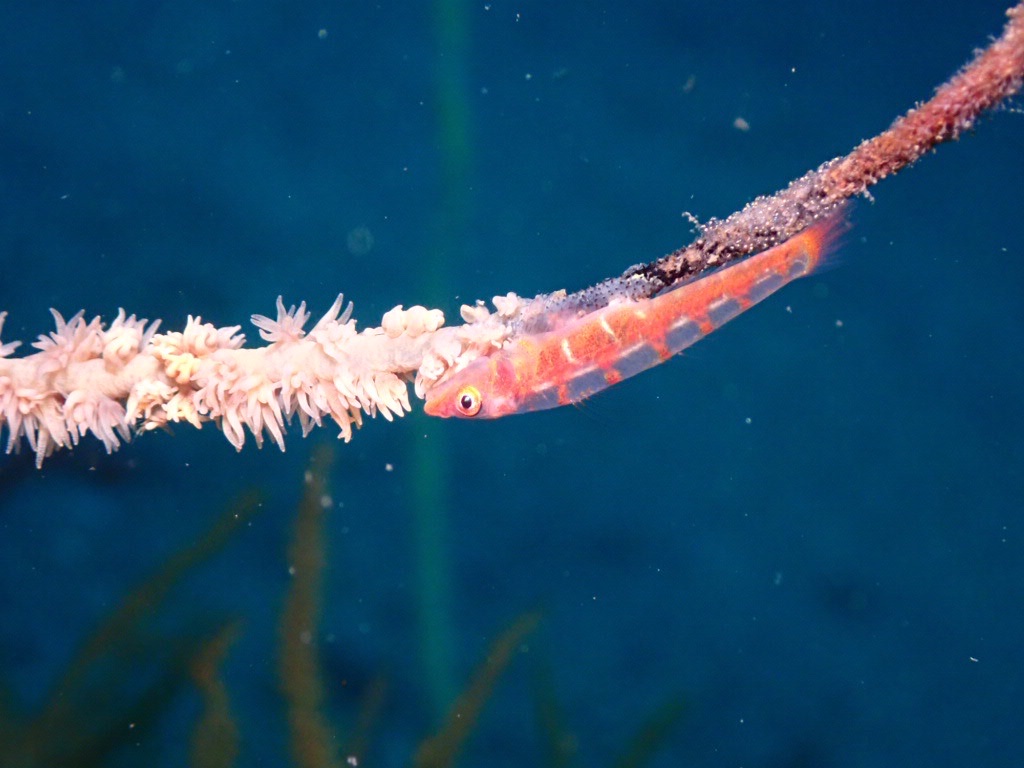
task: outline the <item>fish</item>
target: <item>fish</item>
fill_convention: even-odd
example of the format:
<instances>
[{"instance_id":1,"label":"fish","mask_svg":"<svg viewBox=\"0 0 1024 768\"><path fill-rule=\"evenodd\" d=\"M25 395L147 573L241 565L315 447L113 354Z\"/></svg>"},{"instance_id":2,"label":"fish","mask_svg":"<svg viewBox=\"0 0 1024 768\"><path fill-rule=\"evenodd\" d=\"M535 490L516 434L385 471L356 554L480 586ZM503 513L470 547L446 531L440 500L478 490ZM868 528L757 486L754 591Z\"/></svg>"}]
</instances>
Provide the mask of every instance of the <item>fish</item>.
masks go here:
<instances>
[{"instance_id":1,"label":"fish","mask_svg":"<svg viewBox=\"0 0 1024 768\"><path fill-rule=\"evenodd\" d=\"M575 317L552 318L548 331L518 335L491 353L478 358L439 381L425 393L425 412L430 416L490 419L578 403L609 387L668 360L794 280L812 273L835 248L839 235L845 228L845 217L838 214L817 223L775 247L645 300L614 300L600 309Z\"/></svg>"}]
</instances>

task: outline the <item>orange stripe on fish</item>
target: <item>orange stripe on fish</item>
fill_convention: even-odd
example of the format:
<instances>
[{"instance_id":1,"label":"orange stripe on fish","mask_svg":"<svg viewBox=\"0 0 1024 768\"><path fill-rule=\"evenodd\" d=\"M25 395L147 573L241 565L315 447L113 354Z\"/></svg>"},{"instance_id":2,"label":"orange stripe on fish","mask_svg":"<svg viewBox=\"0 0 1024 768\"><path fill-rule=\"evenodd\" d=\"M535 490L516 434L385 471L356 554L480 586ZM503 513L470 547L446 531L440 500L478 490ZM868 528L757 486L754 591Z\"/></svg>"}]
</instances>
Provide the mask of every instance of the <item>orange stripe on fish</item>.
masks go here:
<instances>
[{"instance_id":1,"label":"orange stripe on fish","mask_svg":"<svg viewBox=\"0 0 1024 768\"><path fill-rule=\"evenodd\" d=\"M491 354L477 359L438 383L426 393L425 412L433 416L492 418L575 403L627 378L667 360L792 281L815 270L844 227L844 218L837 216L814 225L776 247L649 299L616 302L579 317L552 323L556 330L518 336Z\"/></svg>"}]
</instances>

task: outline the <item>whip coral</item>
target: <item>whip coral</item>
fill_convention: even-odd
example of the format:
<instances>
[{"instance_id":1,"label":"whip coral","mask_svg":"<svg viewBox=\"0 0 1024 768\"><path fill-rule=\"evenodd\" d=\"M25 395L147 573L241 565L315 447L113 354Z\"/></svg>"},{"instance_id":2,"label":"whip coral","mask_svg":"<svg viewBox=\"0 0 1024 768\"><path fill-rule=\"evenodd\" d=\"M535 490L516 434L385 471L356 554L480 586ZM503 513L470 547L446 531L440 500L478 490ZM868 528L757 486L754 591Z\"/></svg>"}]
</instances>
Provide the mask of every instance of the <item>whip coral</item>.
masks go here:
<instances>
[{"instance_id":1,"label":"whip coral","mask_svg":"<svg viewBox=\"0 0 1024 768\"><path fill-rule=\"evenodd\" d=\"M1024 1L1009 10L1004 32L932 96L844 157L823 164L774 195L761 197L727 218L706 223L693 243L649 264L635 266L621 276L571 295L562 291L525 301L514 295L494 299L495 313L478 304L462 308L463 325L446 326L440 310L397 307L384 315L380 326L359 330L341 296L308 332L304 328L310 317L304 304L288 309L279 298L276 319L256 314L252 319L266 345L248 349L239 326L219 328L190 316L184 330L157 334L157 325L120 312L109 326L78 313L67 320L54 310L55 330L31 345L38 351L20 358L11 357L20 342L0 342L0 427L8 430L7 451L17 450L23 438L35 454L37 466L56 449L73 447L89 432L111 452L134 434L173 422L215 422L235 448L242 449L248 430L260 446L265 434L283 450L286 425L296 416L304 435L330 418L347 442L365 414L392 419L410 410L408 383L420 397L446 377L519 336L543 331L549 318L592 311L607 304L650 297L697 274L776 245L835 212L842 202L906 167L943 142L959 137L982 113L1019 91L1024 80Z\"/></svg>"}]
</instances>

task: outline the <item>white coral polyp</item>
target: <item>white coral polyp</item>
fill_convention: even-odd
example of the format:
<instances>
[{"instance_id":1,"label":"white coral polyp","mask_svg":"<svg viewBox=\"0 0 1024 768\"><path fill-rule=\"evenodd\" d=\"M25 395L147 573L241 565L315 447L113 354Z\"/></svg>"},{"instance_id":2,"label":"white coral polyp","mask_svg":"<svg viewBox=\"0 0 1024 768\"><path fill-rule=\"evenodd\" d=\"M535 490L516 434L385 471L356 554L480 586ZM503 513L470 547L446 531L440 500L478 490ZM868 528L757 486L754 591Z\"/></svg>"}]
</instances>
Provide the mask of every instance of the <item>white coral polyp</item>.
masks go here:
<instances>
[{"instance_id":1,"label":"white coral polyp","mask_svg":"<svg viewBox=\"0 0 1024 768\"><path fill-rule=\"evenodd\" d=\"M304 301L297 307L293 306L285 310L282 296L278 296L276 306L278 314L276 321L262 315L252 315L251 321L260 331L261 338L269 342L292 341L300 339L304 334L303 328L310 316L306 309L306 305Z\"/></svg>"},{"instance_id":2,"label":"white coral polyp","mask_svg":"<svg viewBox=\"0 0 1024 768\"><path fill-rule=\"evenodd\" d=\"M131 434L125 419L125 409L119 402L97 392L84 390L74 390L64 400L63 413L71 443L76 445L80 436L90 432L103 443L109 454L120 446L121 441L129 441Z\"/></svg>"}]
</instances>

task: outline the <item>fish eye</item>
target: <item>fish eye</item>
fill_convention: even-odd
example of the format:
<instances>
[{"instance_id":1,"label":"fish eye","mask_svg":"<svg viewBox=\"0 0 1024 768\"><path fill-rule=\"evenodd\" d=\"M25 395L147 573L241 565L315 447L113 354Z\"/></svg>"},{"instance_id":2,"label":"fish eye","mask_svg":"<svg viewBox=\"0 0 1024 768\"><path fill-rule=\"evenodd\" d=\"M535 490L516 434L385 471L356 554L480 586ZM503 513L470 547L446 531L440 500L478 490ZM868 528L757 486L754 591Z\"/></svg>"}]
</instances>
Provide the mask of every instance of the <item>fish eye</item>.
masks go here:
<instances>
[{"instance_id":1,"label":"fish eye","mask_svg":"<svg viewBox=\"0 0 1024 768\"><path fill-rule=\"evenodd\" d=\"M470 386L466 386L459 391L456 397L456 405L457 409L462 416L473 417L479 413L482 407L482 399L479 391L476 387Z\"/></svg>"}]
</instances>

